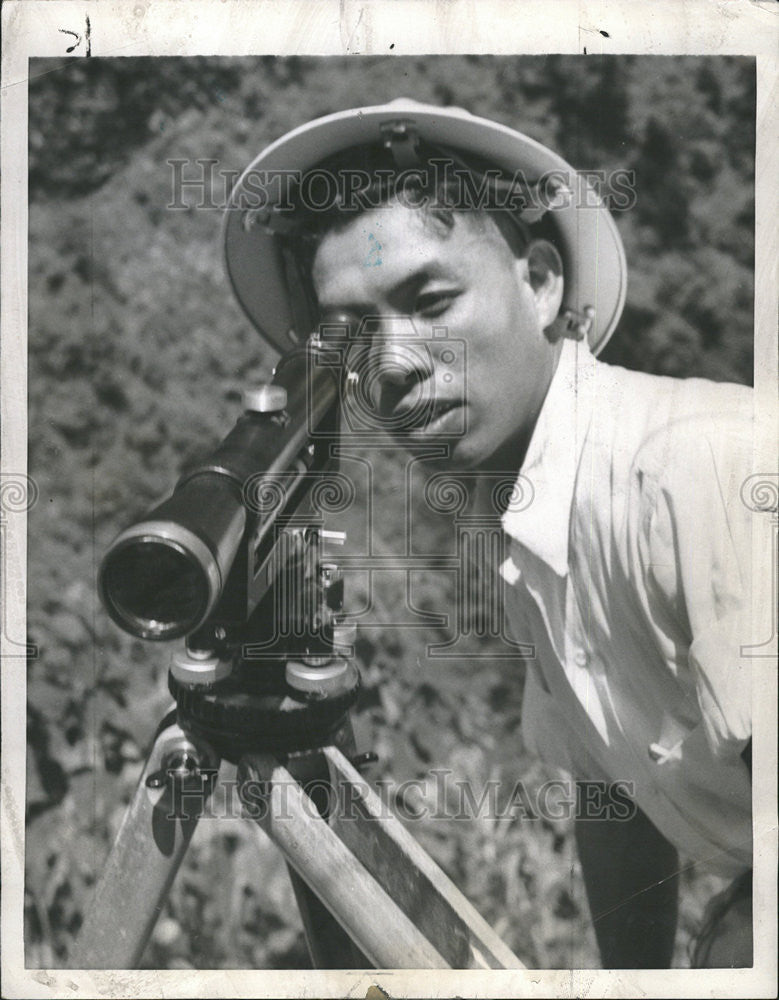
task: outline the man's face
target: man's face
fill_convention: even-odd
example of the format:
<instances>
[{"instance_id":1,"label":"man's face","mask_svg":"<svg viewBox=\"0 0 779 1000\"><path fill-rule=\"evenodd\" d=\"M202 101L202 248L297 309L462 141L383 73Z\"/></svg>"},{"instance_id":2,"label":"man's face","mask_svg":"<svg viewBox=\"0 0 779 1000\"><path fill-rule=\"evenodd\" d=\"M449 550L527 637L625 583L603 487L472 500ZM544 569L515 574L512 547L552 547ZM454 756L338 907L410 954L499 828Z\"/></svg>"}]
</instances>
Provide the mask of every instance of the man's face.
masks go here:
<instances>
[{"instance_id":1,"label":"man's face","mask_svg":"<svg viewBox=\"0 0 779 1000\"><path fill-rule=\"evenodd\" d=\"M322 322L348 319L357 327L365 317L376 317L369 349L373 370L371 385L378 411L388 424L401 424L395 436L412 450L444 441L450 446L445 464L456 469L478 468L514 472L518 469L552 377L559 352L543 333L544 310L528 279L527 260L515 258L492 221L455 213L452 228L421 210L396 205L363 213L343 229L325 235L313 260L313 276ZM445 365L439 350L429 353L415 348L412 328L420 344L436 344L434 328L446 328L448 339L466 342L466 365ZM423 355L433 362L419 363ZM420 408L420 399L430 404Z\"/></svg>"}]
</instances>

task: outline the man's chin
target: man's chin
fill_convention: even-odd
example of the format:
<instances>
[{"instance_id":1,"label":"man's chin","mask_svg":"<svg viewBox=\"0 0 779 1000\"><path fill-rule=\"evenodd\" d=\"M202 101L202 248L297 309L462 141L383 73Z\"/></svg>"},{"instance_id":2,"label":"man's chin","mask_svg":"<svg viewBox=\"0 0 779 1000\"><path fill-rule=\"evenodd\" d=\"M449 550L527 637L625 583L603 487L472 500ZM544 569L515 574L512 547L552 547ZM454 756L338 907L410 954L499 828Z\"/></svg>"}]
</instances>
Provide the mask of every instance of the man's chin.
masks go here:
<instances>
[{"instance_id":1,"label":"man's chin","mask_svg":"<svg viewBox=\"0 0 779 1000\"><path fill-rule=\"evenodd\" d=\"M464 472L477 470L479 466L479 456L465 439L422 439L409 435L396 435L392 438L406 451L414 455L425 467L441 471Z\"/></svg>"}]
</instances>

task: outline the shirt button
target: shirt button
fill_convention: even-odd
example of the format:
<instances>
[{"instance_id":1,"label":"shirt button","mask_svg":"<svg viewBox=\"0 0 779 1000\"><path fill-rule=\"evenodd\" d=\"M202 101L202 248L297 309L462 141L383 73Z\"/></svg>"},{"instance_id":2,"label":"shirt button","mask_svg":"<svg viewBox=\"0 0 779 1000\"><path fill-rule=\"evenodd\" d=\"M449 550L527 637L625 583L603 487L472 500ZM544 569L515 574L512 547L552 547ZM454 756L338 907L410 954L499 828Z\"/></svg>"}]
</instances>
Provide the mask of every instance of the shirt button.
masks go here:
<instances>
[{"instance_id":1,"label":"shirt button","mask_svg":"<svg viewBox=\"0 0 779 1000\"><path fill-rule=\"evenodd\" d=\"M585 650L581 648L577 648L574 653L574 660L577 665L582 667L586 665L587 661L587 656Z\"/></svg>"}]
</instances>

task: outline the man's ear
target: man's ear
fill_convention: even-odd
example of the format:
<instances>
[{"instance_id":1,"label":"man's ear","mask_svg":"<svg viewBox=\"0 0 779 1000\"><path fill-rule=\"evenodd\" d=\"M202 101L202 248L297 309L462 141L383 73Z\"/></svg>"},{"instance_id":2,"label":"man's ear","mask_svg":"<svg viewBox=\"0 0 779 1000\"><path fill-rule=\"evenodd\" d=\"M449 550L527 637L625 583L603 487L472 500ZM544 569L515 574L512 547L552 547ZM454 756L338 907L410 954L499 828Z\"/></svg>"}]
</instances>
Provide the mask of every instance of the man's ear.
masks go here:
<instances>
[{"instance_id":1,"label":"man's ear","mask_svg":"<svg viewBox=\"0 0 779 1000\"><path fill-rule=\"evenodd\" d=\"M557 317L562 303L564 285L562 260L559 253L552 243L543 239L535 239L529 244L526 254L528 279L534 294L542 329L547 330Z\"/></svg>"}]
</instances>

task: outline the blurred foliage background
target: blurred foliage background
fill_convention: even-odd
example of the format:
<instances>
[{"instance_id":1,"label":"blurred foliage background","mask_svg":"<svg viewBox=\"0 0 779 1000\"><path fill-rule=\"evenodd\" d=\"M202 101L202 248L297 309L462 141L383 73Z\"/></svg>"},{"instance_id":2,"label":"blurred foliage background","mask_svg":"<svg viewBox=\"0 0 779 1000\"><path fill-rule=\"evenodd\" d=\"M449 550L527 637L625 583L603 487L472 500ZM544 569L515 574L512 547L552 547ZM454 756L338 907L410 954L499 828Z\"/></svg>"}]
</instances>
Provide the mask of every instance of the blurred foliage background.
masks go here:
<instances>
[{"instance_id":1,"label":"blurred foliage background","mask_svg":"<svg viewBox=\"0 0 779 1000\"><path fill-rule=\"evenodd\" d=\"M171 159L216 159L216 203L226 196L218 171L240 171L264 145L305 120L343 108L406 96L434 103L453 103L525 131L582 169L635 170L637 203L617 216L630 267L627 307L604 359L651 372L749 382L752 375L755 72L752 59L637 57L91 58L31 61L29 124L29 469L41 492L29 519L29 638L39 649L28 670L28 714L26 936L28 966L63 965L158 722L167 707L167 648L130 639L109 622L95 595L96 567L113 534L172 487L180 466L217 443L238 416L241 387L269 376L275 358L234 304L221 268L218 210L171 210ZM521 777L530 793L551 775L524 752L518 725L523 667L520 659L434 660L426 645L441 638L435 628L362 631L358 649L364 684L354 723L361 748L380 753L371 775L392 785L445 767L479 793L489 779L509 793ZM593 967L599 964L568 820L514 819L408 820L416 836L528 966ZM244 821L202 821L143 960L146 968L305 967L308 959L287 876L274 849ZM376 551L391 552L402 528L402 465L386 454L376 458L381 516L374 521ZM676 964L687 965L686 945L717 880L691 868L685 872ZM424 572L413 582L416 606L441 612L451 606L452 580ZM405 605L404 582L388 574L373 594L375 621L389 620ZM445 545L451 525L422 510L421 528L435 546ZM351 593L364 600L364 580Z\"/></svg>"}]
</instances>

